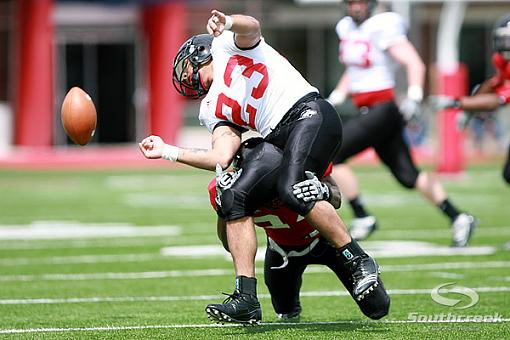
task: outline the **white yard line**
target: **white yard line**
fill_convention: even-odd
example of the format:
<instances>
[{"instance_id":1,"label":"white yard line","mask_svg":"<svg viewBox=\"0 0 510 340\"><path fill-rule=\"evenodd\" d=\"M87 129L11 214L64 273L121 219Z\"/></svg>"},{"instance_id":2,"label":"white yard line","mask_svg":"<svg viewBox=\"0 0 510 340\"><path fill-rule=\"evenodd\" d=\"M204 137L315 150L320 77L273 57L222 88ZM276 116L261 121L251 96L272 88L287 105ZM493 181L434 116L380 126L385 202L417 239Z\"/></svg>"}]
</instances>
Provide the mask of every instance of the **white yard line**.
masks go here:
<instances>
[{"instance_id":1,"label":"white yard line","mask_svg":"<svg viewBox=\"0 0 510 340\"><path fill-rule=\"evenodd\" d=\"M239 324L226 324L222 325L216 324L178 324L176 325L154 325L132 326L117 326L72 328L38 328L16 329L0 329L0 334L42 333L55 333L70 332L93 331L111 331L134 330L161 329L178 329L189 328L193 329L208 328L244 327ZM422 321L400 320L383 320L379 321L363 320L351 320L328 322L311 322L289 323L276 322L272 323L261 323L260 326L270 327L279 326L283 326L287 328L291 327L341 325L349 324L358 325L385 324L449 324L462 323L479 324L481 323L498 324L510 322L510 318L500 318L497 322L491 321L482 321L478 322L462 320L440 320Z\"/></svg>"},{"instance_id":2,"label":"white yard line","mask_svg":"<svg viewBox=\"0 0 510 340\"><path fill-rule=\"evenodd\" d=\"M218 245L204 245L196 246L189 245L185 246L175 246L160 248L161 255L156 253L124 254L102 254L70 256L26 257L0 259L0 265L9 266L34 265L43 265L47 264L54 265L64 264L97 263L140 262L153 260L158 258L163 260L162 256L202 258L209 258L213 256L221 257L230 262L231 260L230 254L226 252L222 246ZM489 246L463 247L448 247L427 242L387 240L389 241L368 241L364 242L364 247L367 252L376 258L386 258L428 256L465 256L488 255L495 253L497 251L495 247ZM260 247L257 252L256 261L264 261L265 247Z\"/></svg>"},{"instance_id":3,"label":"white yard line","mask_svg":"<svg viewBox=\"0 0 510 340\"><path fill-rule=\"evenodd\" d=\"M383 258L406 258L422 256L430 257L433 256L476 256L489 255L493 254L497 251L496 247L490 246L458 247L451 247L427 242L396 240L387 240L385 241L368 241L362 242L365 251L369 254L378 259ZM208 258L212 256L222 256L230 261L232 257L219 245L188 245L184 246L173 246L165 247L160 250L163 255L177 257ZM256 259L260 261L264 261L265 247L259 247L257 253Z\"/></svg>"},{"instance_id":4,"label":"white yard line","mask_svg":"<svg viewBox=\"0 0 510 340\"><path fill-rule=\"evenodd\" d=\"M156 302L179 301L188 301L217 300L219 295L197 295L195 296L138 296L110 297L67 298L49 298L27 299L0 299L0 305L21 305L44 304L61 304L84 303L119 302ZM300 297L330 297L334 296L338 297L351 295L345 290L335 290L333 291L308 291L300 292ZM387 290L388 294L392 295L430 295L432 289L393 289ZM510 286L501 286L499 287L482 287L470 288L479 293L489 293L510 292ZM258 294L259 299L266 299L270 298L270 294ZM444 294L451 290L445 289Z\"/></svg>"},{"instance_id":5,"label":"white yard line","mask_svg":"<svg viewBox=\"0 0 510 340\"><path fill-rule=\"evenodd\" d=\"M436 228L428 230L424 229L391 229L385 230L384 226L376 232L381 234L380 236L397 239L401 238L424 239L437 239L450 238L452 234L450 229L445 224L445 228L441 229L436 229ZM479 234L479 235L484 237L491 236L501 236L510 235L510 227L506 226L500 227L483 227L478 230L475 230L475 236Z\"/></svg>"},{"instance_id":6,"label":"white yard line","mask_svg":"<svg viewBox=\"0 0 510 340\"><path fill-rule=\"evenodd\" d=\"M172 244L172 238L176 235L187 240L194 240L198 235L182 235L183 227L175 226L133 226L128 224L114 223L81 223L73 221L35 221L30 225L0 225L0 249L44 249L81 248L101 246L144 246L156 243L154 237L158 240L157 244L165 244L161 237L168 237L167 245ZM424 229L388 229L382 228L377 234L384 238L415 240L422 239L448 239L452 236L450 229L445 226L445 228ZM510 226L492 227L484 227L476 232L483 236L510 236ZM363 245L375 241L362 241ZM138 238L145 238L143 241Z\"/></svg>"},{"instance_id":7,"label":"white yard line","mask_svg":"<svg viewBox=\"0 0 510 340\"><path fill-rule=\"evenodd\" d=\"M151 261L159 258L163 260L166 258L156 253L145 253L143 254L126 254L104 255L92 255L70 256L43 257L35 258L12 258L0 259L0 265L10 266L31 265L52 264L50 265L65 264L78 264L87 263L91 264L98 263L134 262Z\"/></svg>"},{"instance_id":8,"label":"white yard line","mask_svg":"<svg viewBox=\"0 0 510 340\"><path fill-rule=\"evenodd\" d=\"M27 240L5 241L0 240L0 249L19 250L46 249L50 250L63 249L105 248L109 249L123 247L131 247L129 248L140 247L157 246L162 247L178 243L176 242L197 243L204 240L204 236L200 235L181 235L177 238L170 235L165 236L157 235L152 236L144 236L117 238L100 238L78 239L61 239L55 240L51 239L41 240Z\"/></svg>"},{"instance_id":9,"label":"white yard line","mask_svg":"<svg viewBox=\"0 0 510 340\"><path fill-rule=\"evenodd\" d=\"M183 270L163 271L141 272L117 272L95 273L63 274L20 275L0 275L0 282L8 282L49 281L69 281L92 280L107 280L120 279L124 280L135 279L147 279L177 277L220 276L227 275L232 275L232 269L207 269L203 270ZM510 268L510 261L471 261L467 262L454 262L415 264L387 265L381 266L382 273L395 272L421 271L434 270L457 269L471 269L482 268L486 269L493 268ZM306 269L305 273L321 273L330 272L330 270L322 266L311 266ZM257 268L257 272L263 272L263 268Z\"/></svg>"},{"instance_id":10,"label":"white yard line","mask_svg":"<svg viewBox=\"0 0 510 340\"><path fill-rule=\"evenodd\" d=\"M181 228L176 226L134 226L127 223L82 223L75 221L35 221L28 225L0 225L0 240L4 241L21 240L44 240L67 239L100 238L112 238L127 237L129 238L147 236L175 236L181 234Z\"/></svg>"}]
</instances>

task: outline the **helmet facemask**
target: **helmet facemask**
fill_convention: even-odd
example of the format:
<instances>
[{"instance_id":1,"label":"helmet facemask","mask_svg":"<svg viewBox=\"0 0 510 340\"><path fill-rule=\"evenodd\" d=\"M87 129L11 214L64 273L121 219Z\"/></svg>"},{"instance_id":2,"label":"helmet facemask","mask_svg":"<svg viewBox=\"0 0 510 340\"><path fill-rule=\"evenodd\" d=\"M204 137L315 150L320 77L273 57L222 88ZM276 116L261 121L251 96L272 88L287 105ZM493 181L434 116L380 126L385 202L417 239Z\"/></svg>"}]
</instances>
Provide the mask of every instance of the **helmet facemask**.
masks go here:
<instances>
[{"instance_id":1,"label":"helmet facemask","mask_svg":"<svg viewBox=\"0 0 510 340\"><path fill-rule=\"evenodd\" d=\"M510 61L510 17L507 25L500 27L496 27L493 34L494 44L494 48L495 52L499 53L503 56L506 61Z\"/></svg>"},{"instance_id":2,"label":"helmet facemask","mask_svg":"<svg viewBox=\"0 0 510 340\"><path fill-rule=\"evenodd\" d=\"M343 0L343 1L345 8L346 13L349 15L358 26L360 25L372 15L377 5L377 1L375 0ZM367 8L366 11L360 12L351 13L348 8L349 4L353 2L362 2L366 3Z\"/></svg>"},{"instance_id":3,"label":"helmet facemask","mask_svg":"<svg viewBox=\"0 0 510 340\"><path fill-rule=\"evenodd\" d=\"M212 59L211 48L213 37L207 34L201 34L188 39L181 47L174 60L173 67L173 76L172 74L173 85L180 94L186 97L193 98L199 98L207 94L208 90L204 87L200 78L199 70L201 66L207 64ZM191 67L192 71L191 76L188 71Z\"/></svg>"}]
</instances>

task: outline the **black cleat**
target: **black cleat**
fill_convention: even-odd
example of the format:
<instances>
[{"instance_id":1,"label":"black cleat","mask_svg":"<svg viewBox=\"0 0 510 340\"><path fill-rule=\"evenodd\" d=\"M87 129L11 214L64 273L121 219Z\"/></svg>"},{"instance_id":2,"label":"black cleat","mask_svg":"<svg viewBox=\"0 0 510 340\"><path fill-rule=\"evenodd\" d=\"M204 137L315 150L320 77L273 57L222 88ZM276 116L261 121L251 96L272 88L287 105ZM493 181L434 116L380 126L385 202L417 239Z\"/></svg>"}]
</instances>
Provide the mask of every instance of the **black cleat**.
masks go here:
<instances>
[{"instance_id":1,"label":"black cleat","mask_svg":"<svg viewBox=\"0 0 510 340\"><path fill-rule=\"evenodd\" d=\"M301 307L297 306L289 313L277 313L277 317L279 322L296 323L300 321Z\"/></svg>"},{"instance_id":2,"label":"black cleat","mask_svg":"<svg viewBox=\"0 0 510 340\"><path fill-rule=\"evenodd\" d=\"M362 300L378 286L378 280L380 271L378 265L374 259L367 255L353 257L353 259L346 263L351 272L352 292L353 297L358 301Z\"/></svg>"},{"instance_id":3,"label":"black cleat","mask_svg":"<svg viewBox=\"0 0 510 340\"><path fill-rule=\"evenodd\" d=\"M210 304L206 306L205 310L208 315L208 318L213 321L219 323L239 323L249 325L254 325L259 323L262 318L262 314L259 302L255 296L247 294L242 294L236 289L233 294L224 294L229 296L224 300L222 304Z\"/></svg>"},{"instance_id":4,"label":"black cleat","mask_svg":"<svg viewBox=\"0 0 510 340\"><path fill-rule=\"evenodd\" d=\"M383 283L380 278L379 278L377 287L372 290L365 298L359 301L356 301L359 307L363 314L371 319L376 320L380 319L385 316L389 314L390 304L391 300L385 288Z\"/></svg>"}]
</instances>

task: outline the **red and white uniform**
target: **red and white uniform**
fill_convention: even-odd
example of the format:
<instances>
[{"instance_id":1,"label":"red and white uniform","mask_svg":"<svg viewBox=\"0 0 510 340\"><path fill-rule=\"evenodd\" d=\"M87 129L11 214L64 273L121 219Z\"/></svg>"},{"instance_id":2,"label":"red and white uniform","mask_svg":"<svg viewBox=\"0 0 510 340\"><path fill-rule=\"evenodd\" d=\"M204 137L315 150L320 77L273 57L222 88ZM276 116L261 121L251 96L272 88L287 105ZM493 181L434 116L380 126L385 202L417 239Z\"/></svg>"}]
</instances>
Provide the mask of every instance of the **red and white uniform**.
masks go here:
<instances>
[{"instance_id":1,"label":"red and white uniform","mask_svg":"<svg viewBox=\"0 0 510 340\"><path fill-rule=\"evenodd\" d=\"M214 76L212 85L207 94L201 102L199 120L211 133L218 122L229 121L241 126L257 131L264 137L268 135L282 119L285 114L300 98L311 92L319 92L316 88L310 85L288 61L262 39L256 47L246 50L239 49L235 44L233 31L225 31L218 37L214 38L211 51L214 62Z\"/></svg>"},{"instance_id":2,"label":"red and white uniform","mask_svg":"<svg viewBox=\"0 0 510 340\"><path fill-rule=\"evenodd\" d=\"M496 74L491 80L494 90L494 91L499 97L501 101L501 104L510 104L510 61L506 61L501 54L495 53L492 57L492 61L496 71Z\"/></svg>"},{"instance_id":3,"label":"red and white uniform","mask_svg":"<svg viewBox=\"0 0 510 340\"><path fill-rule=\"evenodd\" d=\"M386 51L391 46L406 39L406 29L401 16L393 12L384 12L370 17L361 24L357 26L351 17L347 16L341 19L336 26L336 31L339 38L339 60L347 66L346 72L349 78L349 91L355 104L359 106L368 106L395 99L393 89L395 85L394 72L394 63Z\"/></svg>"},{"instance_id":4,"label":"red and white uniform","mask_svg":"<svg viewBox=\"0 0 510 340\"><path fill-rule=\"evenodd\" d=\"M264 228L267 235L279 245L284 246L302 246L307 245L320 236L317 230L308 223L303 217L282 205L281 203L277 203L274 207L262 207L254 213L254 223L258 226ZM208 186L209 196L212 207L216 210L216 179L213 179ZM330 176L332 170L332 164L330 164L327 169L324 177Z\"/></svg>"},{"instance_id":5,"label":"red and white uniform","mask_svg":"<svg viewBox=\"0 0 510 340\"><path fill-rule=\"evenodd\" d=\"M256 225L265 229L266 234L278 244L285 246L302 246L308 244L320 235L302 216L278 203L275 207L271 208L264 207L256 211L254 215L254 221ZM214 209L216 209L216 204L215 200L216 194L216 180L213 179L208 186L210 202Z\"/></svg>"}]
</instances>

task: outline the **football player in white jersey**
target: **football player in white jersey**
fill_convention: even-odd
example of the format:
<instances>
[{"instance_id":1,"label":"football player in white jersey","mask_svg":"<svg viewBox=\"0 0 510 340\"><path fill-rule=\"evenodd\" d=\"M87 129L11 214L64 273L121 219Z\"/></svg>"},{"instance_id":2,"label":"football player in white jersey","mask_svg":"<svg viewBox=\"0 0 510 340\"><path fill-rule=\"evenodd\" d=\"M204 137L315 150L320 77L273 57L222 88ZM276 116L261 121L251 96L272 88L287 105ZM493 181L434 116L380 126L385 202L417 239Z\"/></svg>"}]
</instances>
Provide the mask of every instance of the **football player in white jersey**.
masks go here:
<instances>
[{"instance_id":1,"label":"football player in white jersey","mask_svg":"<svg viewBox=\"0 0 510 340\"><path fill-rule=\"evenodd\" d=\"M379 266L350 236L343 222L329 203L325 201L303 201L294 196L293 191L301 189L295 185L306 179L304 171L310 171L321 177L341 145L342 131L341 121L334 108L293 68L289 62L264 41L261 35L259 22L253 17L242 15L228 15L213 9L206 27L209 33L191 37L183 44L174 60L173 69L173 84L183 96L202 99L199 118L212 134L212 147L208 150L198 150L168 145L159 136L149 136L138 145L146 158L155 159L162 158L200 168L214 170L218 164L224 169L228 168L241 143L241 134L247 129L257 130L265 140L284 151L277 186L278 196L287 207L305 217L336 248L339 264L348 270L353 287L353 297L360 301L378 286ZM205 310L213 320L220 322L258 323L261 319L261 308L256 296L256 284L254 261L257 246L252 213L248 208L250 195L256 183L266 175L250 176L241 174L238 180L221 194L221 206L227 226L227 241L233 259L236 278L236 289L223 304L209 304Z\"/></svg>"},{"instance_id":2,"label":"football player in white jersey","mask_svg":"<svg viewBox=\"0 0 510 340\"><path fill-rule=\"evenodd\" d=\"M210 202L217 213L217 234L225 249L229 252L220 198L223 192L232 186L235 181L244 179L237 176L241 172L245 178L254 176L260 179L256 182L249 198L249 206L253 211L255 225L263 228L267 236L266 251L264 261L264 280L271 296L271 301L279 321L288 322L299 322L301 312L300 293L305 269L312 264L325 265L333 271L348 291L352 294L352 283L349 279L350 273L338 262L336 250L327 240L320 236L317 230L304 219L281 204L275 185L280 175L279 171L283 153L280 149L260 138L251 138L243 142L235 158L233 168L223 172L218 172L208 187ZM341 192L329 175L332 169L331 163L321 181L310 173L306 173L310 179L299 183L299 187L308 189L304 192L296 193L298 197L306 201L325 199L338 210L341 204ZM385 290L383 282L380 278L378 286L362 300L354 299L363 314L372 319L379 319L388 314L390 306L390 298Z\"/></svg>"},{"instance_id":3,"label":"football player in white jersey","mask_svg":"<svg viewBox=\"0 0 510 340\"><path fill-rule=\"evenodd\" d=\"M452 246L466 246L476 225L476 219L471 215L460 211L452 204L440 182L429 173L419 170L414 163L403 135L406 120L418 112L423 96L423 88L425 68L420 56L406 36L406 30L402 17L396 13L390 12L374 13L377 4L376 0L343 0L347 15L337 23L336 30L339 40L339 60L346 65L346 70L328 99L334 105L339 105L349 94L355 106L359 108L360 114L345 123L341 150L335 155L333 176L343 191L344 197L349 201L355 216L352 222L350 231L353 238L359 240L367 238L377 227L376 219L367 213L361 200L358 183L353 171L343 162L372 146L379 157L402 186L419 191L423 197L438 207L451 221L453 236ZM406 68L408 86L407 97L398 108L396 104L394 90L395 83L393 64L394 60Z\"/></svg>"}]
</instances>

